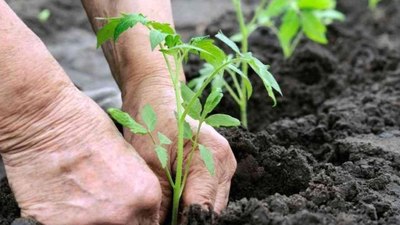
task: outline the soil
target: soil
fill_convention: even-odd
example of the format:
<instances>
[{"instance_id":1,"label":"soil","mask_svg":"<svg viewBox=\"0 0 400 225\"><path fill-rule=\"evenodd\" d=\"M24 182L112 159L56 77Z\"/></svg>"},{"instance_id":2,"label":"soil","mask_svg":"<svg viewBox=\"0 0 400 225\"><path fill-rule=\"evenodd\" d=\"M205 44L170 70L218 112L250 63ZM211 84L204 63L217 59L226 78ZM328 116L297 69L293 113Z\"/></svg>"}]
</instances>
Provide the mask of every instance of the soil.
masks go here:
<instances>
[{"instance_id":1,"label":"soil","mask_svg":"<svg viewBox=\"0 0 400 225\"><path fill-rule=\"evenodd\" d=\"M367 225L400 224L400 50L400 5L395 1L384 1L375 12L368 11L365 0L340 0L337 7L348 16L345 23L334 23L329 28L329 45L321 46L304 39L290 60L284 59L275 37L267 29L259 29L252 36L250 42L252 52L264 62L270 64L270 69L276 77L284 93L278 100L279 104L273 108L261 83L254 78L255 93L249 104L250 130L240 128L220 130L230 143L238 162L238 169L233 179L229 206L221 216L206 212L195 206L186 211L191 225L211 224L230 225L337 225L363 224ZM18 215L18 208L4 179L0 187L0 225L10 224ZM236 33L235 15L228 13L207 28L206 33L213 34L221 30L228 34ZM218 110L238 117L238 112L232 112L236 107L228 96ZM193 58L185 71L188 77L193 77L200 64Z\"/></svg>"}]
</instances>

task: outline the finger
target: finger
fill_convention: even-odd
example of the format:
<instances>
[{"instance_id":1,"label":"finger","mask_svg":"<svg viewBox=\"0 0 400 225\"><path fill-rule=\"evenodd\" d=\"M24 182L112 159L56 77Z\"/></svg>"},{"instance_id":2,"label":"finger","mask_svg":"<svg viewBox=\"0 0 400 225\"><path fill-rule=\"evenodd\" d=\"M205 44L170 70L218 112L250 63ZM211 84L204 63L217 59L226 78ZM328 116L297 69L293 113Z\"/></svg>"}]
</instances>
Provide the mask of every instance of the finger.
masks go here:
<instances>
[{"instance_id":1,"label":"finger","mask_svg":"<svg viewBox=\"0 0 400 225\"><path fill-rule=\"evenodd\" d=\"M221 183L218 187L216 198L214 206L214 211L219 214L225 209L228 203L229 199L229 195L231 183L230 181L226 181L226 182Z\"/></svg>"},{"instance_id":2,"label":"finger","mask_svg":"<svg viewBox=\"0 0 400 225\"><path fill-rule=\"evenodd\" d=\"M214 205L216 199L218 188L218 180L216 176L212 176L208 170L205 167L198 151L197 150L194 154L191 167L190 168L182 200L185 208L193 204L197 204L201 205L205 209L211 209Z\"/></svg>"},{"instance_id":3,"label":"finger","mask_svg":"<svg viewBox=\"0 0 400 225\"><path fill-rule=\"evenodd\" d=\"M155 152L148 143L146 139L141 137L136 137L132 135L125 135L129 138L127 140L133 145L141 157L145 160L147 164L159 180L162 192L162 198L161 205L159 213L159 224L163 224L165 220L168 215L170 206L171 205L172 195L171 185L170 184L165 170L162 168L160 163Z\"/></svg>"}]
</instances>

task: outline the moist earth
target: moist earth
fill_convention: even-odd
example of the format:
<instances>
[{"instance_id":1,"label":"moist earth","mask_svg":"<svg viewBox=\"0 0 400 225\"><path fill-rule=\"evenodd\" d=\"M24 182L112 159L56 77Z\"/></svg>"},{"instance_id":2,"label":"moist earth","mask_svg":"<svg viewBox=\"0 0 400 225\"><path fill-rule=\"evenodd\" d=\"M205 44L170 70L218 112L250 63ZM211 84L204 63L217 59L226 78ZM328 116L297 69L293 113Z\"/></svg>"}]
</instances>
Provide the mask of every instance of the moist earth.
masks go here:
<instances>
[{"instance_id":1,"label":"moist earth","mask_svg":"<svg viewBox=\"0 0 400 225\"><path fill-rule=\"evenodd\" d=\"M280 83L284 96L279 98L277 107L273 107L261 83L252 75L255 92L249 103L249 131L241 128L220 130L230 143L238 162L238 169L233 179L229 207L220 217L197 206L187 209L188 224L195 225L207 224L236 225L334 225L363 224L367 225L400 224L400 51L400 5L395 1L384 1L375 12L367 9L367 1L357 0L352 1L340 0L337 7L348 16L345 22L331 25L328 32L329 45L323 46L303 40L292 57L285 61L275 37L266 29L259 29L250 38L250 50L264 62L270 65L270 69ZM5 179L0 182L0 224L33 224L24 220L13 220L19 216L19 210ZM227 34L237 33L234 13L228 13L211 24L204 33L213 35L220 30ZM222 103L218 111L238 116L233 102L228 96ZM196 59L190 59L190 65L185 69L188 77L194 77L201 66Z\"/></svg>"}]
</instances>

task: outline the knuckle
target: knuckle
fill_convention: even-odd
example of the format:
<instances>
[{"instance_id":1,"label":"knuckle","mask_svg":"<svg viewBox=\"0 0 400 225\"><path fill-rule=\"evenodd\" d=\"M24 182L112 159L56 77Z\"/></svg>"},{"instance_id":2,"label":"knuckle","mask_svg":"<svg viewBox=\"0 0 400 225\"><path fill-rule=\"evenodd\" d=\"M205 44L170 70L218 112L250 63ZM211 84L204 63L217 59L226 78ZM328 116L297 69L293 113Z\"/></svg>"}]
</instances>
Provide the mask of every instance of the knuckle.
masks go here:
<instances>
[{"instance_id":1,"label":"knuckle","mask_svg":"<svg viewBox=\"0 0 400 225\"><path fill-rule=\"evenodd\" d=\"M227 140L224 139L218 143L215 154L218 160L224 161L228 158L226 157L231 157L232 153L232 151Z\"/></svg>"},{"instance_id":2,"label":"knuckle","mask_svg":"<svg viewBox=\"0 0 400 225\"><path fill-rule=\"evenodd\" d=\"M160 207L162 197L162 193L159 181L157 177L155 175L151 174L146 180L142 182L142 188L139 199L140 205L143 208L147 209L156 208Z\"/></svg>"},{"instance_id":3,"label":"knuckle","mask_svg":"<svg viewBox=\"0 0 400 225\"><path fill-rule=\"evenodd\" d=\"M215 153L216 160L220 163L223 169L225 174L229 177L232 177L236 170L237 166L237 162L228 142L225 138L224 140L219 143L219 147L217 151Z\"/></svg>"}]
</instances>

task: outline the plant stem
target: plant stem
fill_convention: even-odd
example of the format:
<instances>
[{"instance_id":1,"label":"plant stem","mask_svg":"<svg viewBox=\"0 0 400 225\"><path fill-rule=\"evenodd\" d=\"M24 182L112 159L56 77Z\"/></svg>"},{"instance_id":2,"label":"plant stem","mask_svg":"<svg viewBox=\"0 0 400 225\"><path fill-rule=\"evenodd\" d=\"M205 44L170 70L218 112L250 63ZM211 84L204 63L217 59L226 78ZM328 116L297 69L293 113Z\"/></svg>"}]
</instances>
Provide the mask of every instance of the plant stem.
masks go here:
<instances>
[{"instance_id":1,"label":"plant stem","mask_svg":"<svg viewBox=\"0 0 400 225\"><path fill-rule=\"evenodd\" d=\"M184 174L182 187L180 193L181 196L184 190L187 179L189 173L190 167L193 157L194 153L198 146L198 141L200 130L201 127L204 119L203 117L199 122L195 136L195 141L194 139L193 144L190 152L189 155L188 161L187 161L185 169L185 174Z\"/></svg>"},{"instance_id":2,"label":"plant stem","mask_svg":"<svg viewBox=\"0 0 400 225\"><path fill-rule=\"evenodd\" d=\"M241 100L240 99L229 84L225 81L223 81L223 83L225 87L231 96L237 104L241 104Z\"/></svg>"},{"instance_id":3,"label":"plant stem","mask_svg":"<svg viewBox=\"0 0 400 225\"><path fill-rule=\"evenodd\" d=\"M178 223L179 208L180 200L180 194L182 182L182 176L184 156L184 136L183 138L184 130L184 117L182 120L183 114L182 98L179 79L180 75L182 61L180 56L174 55L175 69L175 73L173 77L173 84L175 93L177 112L178 137L177 156L176 160L177 164L176 169L175 184L173 188L173 203L172 218L172 222L171 220L172 225L177 225Z\"/></svg>"},{"instance_id":4,"label":"plant stem","mask_svg":"<svg viewBox=\"0 0 400 225\"><path fill-rule=\"evenodd\" d=\"M243 13L241 4L241 0L232 0L235 8L237 19L239 23L240 29L242 35L241 46L241 51L243 54L248 52L248 42L249 34L247 25L246 25ZM242 125L246 128L248 127L247 118L247 103L246 88L243 82L241 84L241 92L243 97L241 97L240 111L241 115L241 121ZM248 64L244 63L242 63L241 67L243 75L247 77L248 75Z\"/></svg>"},{"instance_id":5,"label":"plant stem","mask_svg":"<svg viewBox=\"0 0 400 225\"><path fill-rule=\"evenodd\" d=\"M261 0L256 10L255 11L254 15L250 22L248 23L248 27L250 27L254 25L257 21L258 18L260 14L266 6L268 2L268 0Z\"/></svg>"},{"instance_id":6,"label":"plant stem","mask_svg":"<svg viewBox=\"0 0 400 225\"><path fill-rule=\"evenodd\" d=\"M200 97L201 93L203 93L204 90L217 75L221 73L221 69L223 71L228 65L240 62L240 60L236 59L232 60L230 60L224 63L213 71L213 73L211 73L203 83L202 85L192 98L187 105L185 110L184 111L183 115L184 119L186 117L188 113L188 109L190 109L193 105L196 99Z\"/></svg>"},{"instance_id":7,"label":"plant stem","mask_svg":"<svg viewBox=\"0 0 400 225\"><path fill-rule=\"evenodd\" d=\"M175 185L171 175L168 167L167 167L163 170L165 170L166 174L167 177L171 186L172 187L176 186ZM157 143L153 135L152 135L150 130L148 130L148 134L150 137L152 141L154 146L157 146Z\"/></svg>"}]
</instances>

